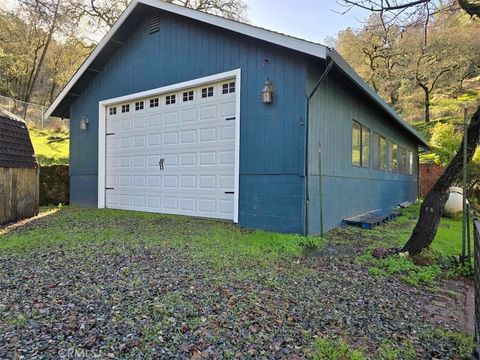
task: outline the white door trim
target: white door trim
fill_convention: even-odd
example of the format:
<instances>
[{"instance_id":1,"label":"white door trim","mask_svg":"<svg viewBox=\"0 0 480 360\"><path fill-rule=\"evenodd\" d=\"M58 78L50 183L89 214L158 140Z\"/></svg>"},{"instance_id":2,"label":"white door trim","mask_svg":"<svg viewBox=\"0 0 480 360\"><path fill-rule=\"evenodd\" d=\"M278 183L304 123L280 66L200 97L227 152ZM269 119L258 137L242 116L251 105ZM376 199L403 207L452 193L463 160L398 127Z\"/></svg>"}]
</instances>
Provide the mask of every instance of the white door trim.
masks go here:
<instances>
[{"instance_id":1,"label":"white door trim","mask_svg":"<svg viewBox=\"0 0 480 360\"><path fill-rule=\"evenodd\" d=\"M237 69L231 71L225 72L162 87L114 98L103 100L99 102L98 125L98 208L105 208L106 166L106 123L107 107L119 103L152 96L210 83L224 80L234 78L237 84L236 99L235 143L234 190L234 222L238 224L239 208L239 180L240 158L240 108L241 80L241 69Z\"/></svg>"}]
</instances>

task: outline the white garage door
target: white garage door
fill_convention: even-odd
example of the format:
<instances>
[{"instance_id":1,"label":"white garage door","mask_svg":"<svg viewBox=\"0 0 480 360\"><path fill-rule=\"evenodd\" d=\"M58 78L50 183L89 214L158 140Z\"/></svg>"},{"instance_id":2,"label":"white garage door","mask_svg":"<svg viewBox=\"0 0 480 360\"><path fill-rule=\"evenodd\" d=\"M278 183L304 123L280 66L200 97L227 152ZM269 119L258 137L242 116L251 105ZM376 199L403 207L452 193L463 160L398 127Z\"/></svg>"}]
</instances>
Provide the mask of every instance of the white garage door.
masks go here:
<instances>
[{"instance_id":1,"label":"white garage door","mask_svg":"<svg viewBox=\"0 0 480 360\"><path fill-rule=\"evenodd\" d=\"M110 208L207 217L234 220L235 161L236 89L235 79L223 81L161 94L107 106L106 125L106 179L105 206Z\"/></svg>"}]
</instances>

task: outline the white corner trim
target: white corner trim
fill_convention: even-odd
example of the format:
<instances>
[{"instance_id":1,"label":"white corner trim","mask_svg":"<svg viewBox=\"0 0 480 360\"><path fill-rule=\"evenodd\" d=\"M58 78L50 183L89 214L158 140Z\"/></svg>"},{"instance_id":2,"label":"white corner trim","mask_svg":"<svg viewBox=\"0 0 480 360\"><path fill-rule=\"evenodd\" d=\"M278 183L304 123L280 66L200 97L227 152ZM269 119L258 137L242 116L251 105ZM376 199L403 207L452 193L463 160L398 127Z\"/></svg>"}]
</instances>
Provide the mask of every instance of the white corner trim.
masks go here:
<instances>
[{"instance_id":1,"label":"white corner trim","mask_svg":"<svg viewBox=\"0 0 480 360\"><path fill-rule=\"evenodd\" d=\"M327 57L327 47L304 40L296 38L232 20L177 5L171 4L164 1L154 0L133 0L115 23L108 33L103 38L89 57L85 61L47 110L44 116L49 117L98 55L110 40L132 12L138 4L144 4L168 12L176 14L216 26L248 36L311 55L324 59Z\"/></svg>"},{"instance_id":2,"label":"white corner trim","mask_svg":"<svg viewBox=\"0 0 480 360\"><path fill-rule=\"evenodd\" d=\"M236 80L237 87L236 98L236 108L235 145L235 150L234 189L234 222L237 223L239 222L239 206L240 184L240 134L241 112L241 71L242 70L238 69L234 71Z\"/></svg>"},{"instance_id":3,"label":"white corner trim","mask_svg":"<svg viewBox=\"0 0 480 360\"><path fill-rule=\"evenodd\" d=\"M236 99L235 144L234 189L234 216L233 221L238 224L239 214L239 195L240 157L240 123L241 119L240 115L241 103L241 69L229 71L183 82L145 91L135 93L124 96L103 100L99 102L98 117L98 202L98 208L105 208L106 176L106 120L107 108L112 105L141 98L149 97L183 89L193 87L200 86L204 84L235 78L237 84Z\"/></svg>"},{"instance_id":4,"label":"white corner trim","mask_svg":"<svg viewBox=\"0 0 480 360\"><path fill-rule=\"evenodd\" d=\"M98 188L97 195L98 208L105 208L106 174L106 115L107 109L106 105L102 105L100 102L99 106L98 119L98 167L97 184Z\"/></svg>"}]
</instances>

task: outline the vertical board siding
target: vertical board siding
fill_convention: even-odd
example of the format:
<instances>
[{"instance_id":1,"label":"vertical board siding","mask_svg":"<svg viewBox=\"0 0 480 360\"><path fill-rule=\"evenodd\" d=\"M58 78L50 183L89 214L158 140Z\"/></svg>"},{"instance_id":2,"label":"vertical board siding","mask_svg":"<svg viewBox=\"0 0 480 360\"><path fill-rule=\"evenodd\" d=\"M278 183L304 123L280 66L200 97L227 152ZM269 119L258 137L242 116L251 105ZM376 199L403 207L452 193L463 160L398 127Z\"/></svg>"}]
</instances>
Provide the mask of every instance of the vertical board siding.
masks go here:
<instances>
[{"instance_id":1,"label":"vertical board siding","mask_svg":"<svg viewBox=\"0 0 480 360\"><path fill-rule=\"evenodd\" d=\"M377 209L388 209L404 201L417 199L417 194L418 150L417 145L408 134L397 125L362 93L361 93L337 71L332 70L320 87L310 103L309 142L308 157L309 211L308 215L309 233L318 233L320 229L320 208L318 143L322 148L322 186L324 231L341 225L343 219ZM377 132L400 145L414 150L414 170L411 176L372 169L372 156L370 162L370 168L360 168L352 165L351 150L352 122L353 118L371 129L371 156L373 152L373 131ZM311 90L325 67L321 62L315 62L311 68L308 86Z\"/></svg>"},{"instance_id":2,"label":"vertical board siding","mask_svg":"<svg viewBox=\"0 0 480 360\"><path fill-rule=\"evenodd\" d=\"M39 208L39 169L11 168L0 168L0 224L11 222L21 219L37 215Z\"/></svg>"},{"instance_id":3,"label":"vertical board siding","mask_svg":"<svg viewBox=\"0 0 480 360\"><path fill-rule=\"evenodd\" d=\"M172 14L161 14L159 32L149 35L147 20L141 21L103 68L73 103L70 110L71 138L70 146L71 202L75 204L95 206L97 202L98 101L190 80L239 68L242 72L241 87L240 176L239 221L242 226L289 232L303 232L304 172L304 157L305 139L304 128L300 121L305 113L306 102L305 98L308 57L287 49ZM275 87L275 99L273 104L265 105L261 103L261 94L266 76L271 79ZM79 120L83 115L89 118L89 131L79 131Z\"/></svg>"}]
</instances>

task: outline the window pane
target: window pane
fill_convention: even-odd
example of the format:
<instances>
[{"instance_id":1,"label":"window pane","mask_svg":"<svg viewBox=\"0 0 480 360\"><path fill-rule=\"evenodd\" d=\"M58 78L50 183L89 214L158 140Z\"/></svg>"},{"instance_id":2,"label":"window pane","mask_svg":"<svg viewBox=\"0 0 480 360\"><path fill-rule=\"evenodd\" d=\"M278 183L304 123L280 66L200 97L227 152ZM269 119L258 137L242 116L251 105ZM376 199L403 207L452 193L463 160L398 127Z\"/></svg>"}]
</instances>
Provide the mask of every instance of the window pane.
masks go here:
<instances>
[{"instance_id":1,"label":"window pane","mask_svg":"<svg viewBox=\"0 0 480 360\"><path fill-rule=\"evenodd\" d=\"M408 163L407 170L408 175L412 175L413 173L413 151L409 150L408 151L408 155L407 159Z\"/></svg>"},{"instance_id":2,"label":"window pane","mask_svg":"<svg viewBox=\"0 0 480 360\"><path fill-rule=\"evenodd\" d=\"M387 158L387 147L386 140L384 137L380 136L379 138L380 144L380 164L379 169L384 171L386 170Z\"/></svg>"},{"instance_id":3,"label":"window pane","mask_svg":"<svg viewBox=\"0 0 480 360\"><path fill-rule=\"evenodd\" d=\"M361 162L363 167L370 167L370 130L362 125L362 153Z\"/></svg>"},{"instance_id":4,"label":"window pane","mask_svg":"<svg viewBox=\"0 0 480 360\"><path fill-rule=\"evenodd\" d=\"M400 154L400 170L401 174L406 174L407 166L407 156L405 148L401 147L400 148L399 150Z\"/></svg>"},{"instance_id":5,"label":"window pane","mask_svg":"<svg viewBox=\"0 0 480 360\"><path fill-rule=\"evenodd\" d=\"M374 143L373 150L373 168L377 170L380 169L380 135L376 133L374 133L373 138Z\"/></svg>"},{"instance_id":6,"label":"window pane","mask_svg":"<svg viewBox=\"0 0 480 360\"><path fill-rule=\"evenodd\" d=\"M388 170L392 172L397 172L398 170L398 145L392 142L389 142L389 148L388 152L389 160Z\"/></svg>"},{"instance_id":7,"label":"window pane","mask_svg":"<svg viewBox=\"0 0 480 360\"><path fill-rule=\"evenodd\" d=\"M361 164L360 159L360 155L361 133L361 126L358 122L354 121L353 120L352 127L352 164L356 166L360 166Z\"/></svg>"}]
</instances>

